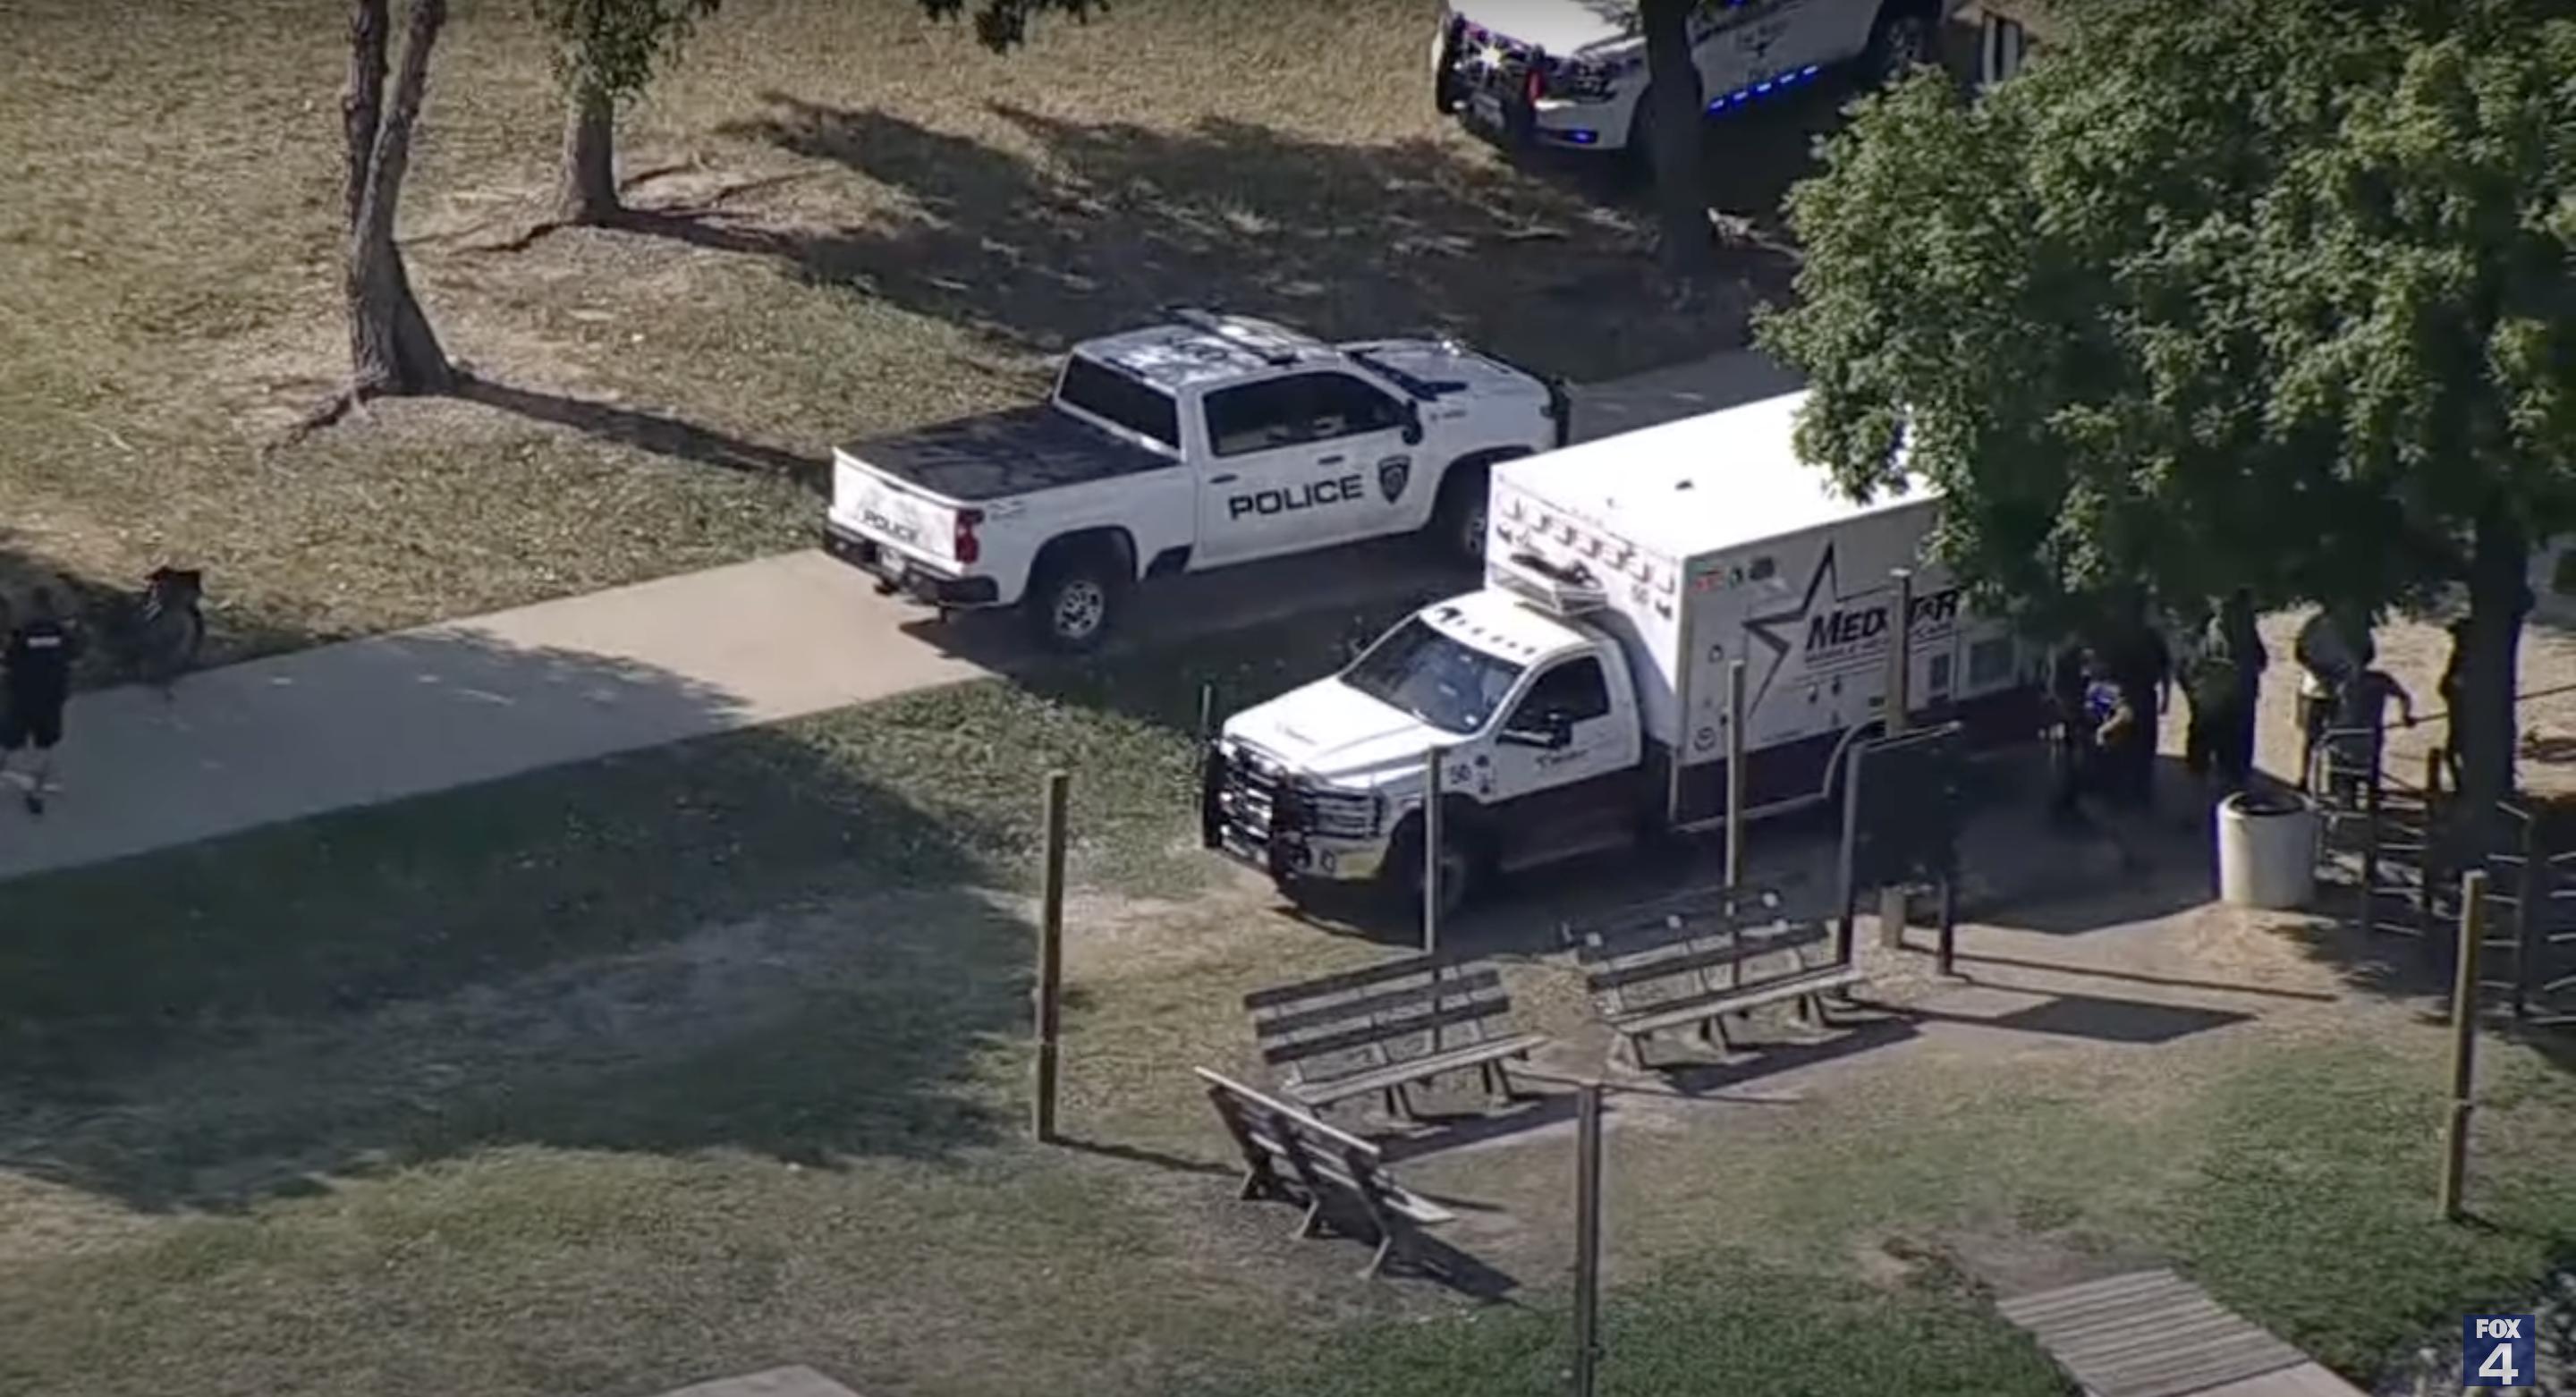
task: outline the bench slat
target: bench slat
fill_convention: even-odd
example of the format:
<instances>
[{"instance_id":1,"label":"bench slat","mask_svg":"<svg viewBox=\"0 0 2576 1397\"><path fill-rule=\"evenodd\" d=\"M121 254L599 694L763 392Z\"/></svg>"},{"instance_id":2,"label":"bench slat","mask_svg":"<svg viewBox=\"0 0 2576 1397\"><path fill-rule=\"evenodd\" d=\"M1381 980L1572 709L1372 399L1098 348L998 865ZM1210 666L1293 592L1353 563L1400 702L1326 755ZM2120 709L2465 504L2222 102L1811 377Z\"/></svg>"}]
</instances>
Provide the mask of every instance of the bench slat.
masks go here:
<instances>
[{"instance_id":1,"label":"bench slat","mask_svg":"<svg viewBox=\"0 0 2576 1397\"><path fill-rule=\"evenodd\" d=\"M1273 1066L1362 1047L1437 1029L1500 1017L1509 1013L1509 999L1498 994L1487 998L1299 1041L1264 1046L1260 1052L1263 1062Z\"/></svg>"},{"instance_id":2,"label":"bench slat","mask_svg":"<svg viewBox=\"0 0 2576 1397\"><path fill-rule=\"evenodd\" d=\"M1637 1034L1699 1022L1853 984L1865 977L1857 967L1838 967L1825 972L1803 974L1738 992L1730 991L1684 1001L1666 1002L1612 1020L1611 1027L1623 1034Z\"/></svg>"},{"instance_id":3,"label":"bench slat","mask_svg":"<svg viewBox=\"0 0 2576 1397\"><path fill-rule=\"evenodd\" d=\"M1464 958L1454 952L1428 955L1416 955L1374 966L1253 992L1244 996L1243 1007L1250 1012L1358 989L1414 975L1427 975L1461 964Z\"/></svg>"},{"instance_id":4,"label":"bench slat","mask_svg":"<svg viewBox=\"0 0 2576 1397\"><path fill-rule=\"evenodd\" d=\"M1289 1088L1304 1103L1318 1106L1451 1072L1529 1053L1547 1041L1542 1034L1521 1034L1471 1045L1457 1050L1408 1059L1385 1067L1321 1081L1306 1081Z\"/></svg>"},{"instance_id":5,"label":"bench slat","mask_svg":"<svg viewBox=\"0 0 2576 1397\"><path fill-rule=\"evenodd\" d=\"M1297 1107L1203 1067L1194 1067L1193 1071L1205 1082L1237 1099L1237 1110L1246 1105L1260 1107L1289 1119L1300 1129L1314 1132L1344 1148L1356 1147L1374 1157L1378 1148L1363 1138L1315 1118Z\"/></svg>"},{"instance_id":6,"label":"bench slat","mask_svg":"<svg viewBox=\"0 0 2576 1397\"><path fill-rule=\"evenodd\" d=\"M1749 924L1795 918L1788 909L1787 899L1773 890L1771 902L1764 902L1764 890L1750 888L1734 898L1734 912L1726 911L1728 898L1720 891L1704 890L1668 897L1630 908L1590 924L1569 926L1574 941L1629 942L1648 940L1672 930L1671 923L1677 917L1685 928L1733 923Z\"/></svg>"},{"instance_id":7,"label":"bench slat","mask_svg":"<svg viewBox=\"0 0 2576 1397\"><path fill-rule=\"evenodd\" d=\"M1721 945L1677 955L1668 947L1659 947L1648 953L1629 952L1587 975L1587 988L1596 993L1689 974L1822 943L1829 935L1821 923L1795 926L1787 932L1759 938L1741 934Z\"/></svg>"},{"instance_id":8,"label":"bench slat","mask_svg":"<svg viewBox=\"0 0 2576 1397\"><path fill-rule=\"evenodd\" d=\"M1283 1006L1265 1016L1263 1011L1254 1011L1255 1034L1267 1044L1271 1039L1347 1020L1367 1020L1386 1011L1436 999L1466 999L1484 992L1499 991L1502 983L1499 972L1489 968L1464 975L1357 998L1345 999L1312 1008L1288 1009Z\"/></svg>"}]
</instances>

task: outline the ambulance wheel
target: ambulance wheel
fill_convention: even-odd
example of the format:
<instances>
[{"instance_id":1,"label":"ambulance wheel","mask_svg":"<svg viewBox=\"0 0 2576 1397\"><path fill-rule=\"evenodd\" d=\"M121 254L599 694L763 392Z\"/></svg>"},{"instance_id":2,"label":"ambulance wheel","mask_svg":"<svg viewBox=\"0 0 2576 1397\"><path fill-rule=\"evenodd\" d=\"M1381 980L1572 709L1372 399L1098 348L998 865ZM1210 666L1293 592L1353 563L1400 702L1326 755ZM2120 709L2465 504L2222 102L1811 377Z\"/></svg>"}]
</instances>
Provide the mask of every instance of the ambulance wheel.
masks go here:
<instances>
[{"instance_id":1,"label":"ambulance wheel","mask_svg":"<svg viewBox=\"0 0 2576 1397\"><path fill-rule=\"evenodd\" d=\"M1383 885L1392 905L1389 910L1410 919L1418 927L1424 902L1425 872L1421 825L1416 817L1400 825L1390 843ZM1472 839L1462 830L1451 828L1445 820L1442 833L1440 914L1444 922L1468 904L1482 882L1483 864Z\"/></svg>"},{"instance_id":2,"label":"ambulance wheel","mask_svg":"<svg viewBox=\"0 0 2576 1397\"><path fill-rule=\"evenodd\" d=\"M1124 605L1127 580L1110 551L1104 548L1054 547L1039 562L1022 606L1035 638L1048 649L1067 655L1094 651L1110 633Z\"/></svg>"}]
</instances>

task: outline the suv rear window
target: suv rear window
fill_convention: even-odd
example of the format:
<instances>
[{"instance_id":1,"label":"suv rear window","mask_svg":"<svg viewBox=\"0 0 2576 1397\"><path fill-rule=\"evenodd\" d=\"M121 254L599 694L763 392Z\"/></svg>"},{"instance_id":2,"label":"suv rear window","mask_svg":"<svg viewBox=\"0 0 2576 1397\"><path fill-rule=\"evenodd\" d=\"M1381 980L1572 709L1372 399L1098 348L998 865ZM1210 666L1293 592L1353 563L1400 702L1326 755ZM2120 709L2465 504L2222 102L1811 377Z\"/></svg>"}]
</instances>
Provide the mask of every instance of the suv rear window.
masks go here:
<instances>
[{"instance_id":1,"label":"suv rear window","mask_svg":"<svg viewBox=\"0 0 2576 1397\"><path fill-rule=\"evenodd\" d=\"M1059 401L1092 416L1130 430L1175 452L1179 451L1177 406L1173 398L1150 384L1082 355L1070 356L1056 388Z\"/></svg>"}]
</instances>

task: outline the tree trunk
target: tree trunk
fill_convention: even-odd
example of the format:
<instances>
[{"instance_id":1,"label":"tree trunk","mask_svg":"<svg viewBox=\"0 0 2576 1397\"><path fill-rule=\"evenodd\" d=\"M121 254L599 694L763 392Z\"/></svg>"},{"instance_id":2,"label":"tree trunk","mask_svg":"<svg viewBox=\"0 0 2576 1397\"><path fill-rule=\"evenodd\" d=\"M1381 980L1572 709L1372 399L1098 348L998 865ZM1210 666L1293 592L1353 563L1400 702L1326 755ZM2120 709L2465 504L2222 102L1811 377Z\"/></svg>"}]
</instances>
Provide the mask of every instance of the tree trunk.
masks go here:
<instances>
[{"instance_id":1,"label":"tree trunk","mask_svg":"<svg viewBox=\"0 0 2576 1397\"><path fill-rule=\"evenodd\" d=\"M2500 502L2489 505L2477 521L2468 584L2470 610L2460 658L2459 710L2451 715L2449 732L2460 758L2461 810L2476 827L2492 829L2496 804L2514 792L2517 727L2514 694L2518 676L2518 647L2523 622L2531 604L2527 583L2529 540L2508 507Z\"/></svg>"},{"instance_id":2,"label":"tree trunk","mask_svg":"<svg viewBox=\"0 0 2576 1397\"><path fill-rule=\"evenodd\" d=\"M614 172L614 105L607 93L586 83L568 96L557 216L561 224L596 227L613 222L621 210Z\"/></svg>"},{"instance_id":3,"label":"tree trunk","mask_svg":"<svg viewBox=\"0 0 2576 1397\"><path fill-rule=\"evenodd\" d=\"M1652 175L1659 222L1658 255L1667 274L1687 287L1708 266L1710 234L1701 167L1704 96L1691 52L1690 22L1697 0L1644 0L1641 16L1648 57Z\"/></svg>"},{"instance_id":4,"label":"tree trunk","mask_svg":"<svg viewBox=\"0 0 2576 1397\"><path fill-rule=\"evenodd\" d=\"M354 231L358 224L368 178L368 170L377 133L385 79L388 18L388 0L353 0L350 17L350 63L341 102L345 132L344 232Z\"/></svg>"},{"instance_id":5,"label":"tree trunk","mask_svg":"<svg viewBox=\"0 0 2576 1397\"><path fill-rule=\"evenodd\" d=\"M349 303L354 393L362 396L445 392L452 386L452 372L441 347L414 295L393 233L401 185L407 168L411 136L424 95L429 60L446 15L446 0L412 0L402 61L368 155L365 185L349 242L345 291ZM362 6L382 0L356 0Z\"/></svg>"}]
</instances>

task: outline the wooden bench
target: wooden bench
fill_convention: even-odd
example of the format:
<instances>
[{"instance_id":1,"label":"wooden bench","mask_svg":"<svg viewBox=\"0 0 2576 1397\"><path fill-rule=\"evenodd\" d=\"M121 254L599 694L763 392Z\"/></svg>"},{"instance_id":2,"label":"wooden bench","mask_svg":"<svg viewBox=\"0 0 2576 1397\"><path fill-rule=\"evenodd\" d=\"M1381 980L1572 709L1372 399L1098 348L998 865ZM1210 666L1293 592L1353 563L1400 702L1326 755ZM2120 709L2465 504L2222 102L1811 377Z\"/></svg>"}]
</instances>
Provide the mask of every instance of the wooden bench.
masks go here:
<instances>
[{"instance_id":1,"label":"wooden bench","mask_svg":"<svg viewBox=\"0 0 2576 1397\"><path fill-rule=\"evenodd\" d=\"M1632 1065L1647 1070L1646 1041L1658 1032L1687 1027L1724 1050L1729 1049L1723 1018L1779 1003L1796 1003L1816 1025L1829 1024L1824 996L1856 984L1864 977L1856 967L1807 957L1809 949L1835 945L1825 921L1782 916L1774 899L1745 908L1698 915L1670 913L1648 919L1629 918L1588 931L1576 945L1577 961L1587 969L1587 986L1607 1023L1619 1037L1619 1049Z\"/></svg>"},{"instance_id":2,"label":"wooden bench","mask_svg":"<svg viewBox=\"0 0 2576 1397\"><path fill-rule=\"evenodd\" d=\"M1288 1104L1204 1068L1196 1068L1214 1107L1243 1154L1246 1169L1241 1196L1247 1200L1267 1198L1304 1203L1306 1212L1295 1234L1302 1239L1321 1235L1327 1224L1339 1224L1347 1233L1375 1243L1375 1251L1361 1275L1374 1278L1392 1254L1420 1267L1420 1229L1452 1221L1454 1214L1402 1188L1384 1173L1377 1147Z\"/></svg>"},{"instance_id":3,"label":"wooden bench","mask_svg":"<svg viewBox=\"0 0 2576 1397\"><path fill-rule=\"evenodd\" d=\"M1509 1020L1510 1001L1497 970L1447 955L1428 955L1256 992L1245 998L1264 1065L1282 1073L1281 1091L1308 1108L1321 1109L1354 1096L1381 1093L1391 1115L1411 1117L1407 1087L1450 1072L1477 1069L1489 1094L1507 1100L1513 1093L1506 1066L1547 1041L1540 1035L1514 1032Z\"/></svg>"}]
</instances>

